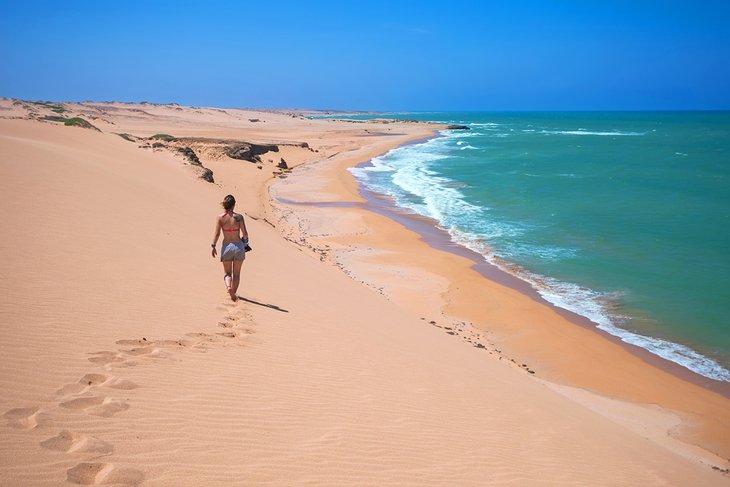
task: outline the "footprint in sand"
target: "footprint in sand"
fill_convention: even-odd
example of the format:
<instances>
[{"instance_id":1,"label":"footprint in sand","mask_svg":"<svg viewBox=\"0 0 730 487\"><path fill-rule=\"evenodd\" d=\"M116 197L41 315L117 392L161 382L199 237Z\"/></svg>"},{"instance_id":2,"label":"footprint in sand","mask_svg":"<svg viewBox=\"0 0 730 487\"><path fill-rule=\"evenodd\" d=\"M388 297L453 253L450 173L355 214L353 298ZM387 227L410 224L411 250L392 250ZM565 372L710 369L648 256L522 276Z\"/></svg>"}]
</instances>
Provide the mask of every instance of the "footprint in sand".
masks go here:
<instances>
[{"instance_id":1,"label":"footprint in sand","mask_svg":"<svg viewBox=\"0 0 730 487\"><path fill-rule=\"evenodd\" d=\"M208 349L208 345L214 343L218 341L218 337L201 332L191 332L193 333L188 333L184 336L195 339L195 340L191 348L194 350L201 352L206 352Z\"/></svg>"},{"instance_id":2,"label":"footprint in sand","mask_svg":"<svg viewBox=\"0 0 730 487\"><path fill-rule=\"evenodd\" d=\"M140 471L129 468L119 468L109 463L97 463L83 462L67 470L67 481L81 485L117 485L134 486L138 485L144 480L144 476Z\"/></svg>"},{"instance_id":3,"label":"footprint in sand","mask_svg":"<svg viewBox=\"0 0 730 487\"><path fill-rule=\"evenodd\" d=\"M138 347L133 349L125 350L121 350L122 353L133 356L143 356L153 358L165 358L166 356L165 352L161 349L156 347Z\"/></svg>"},{"instance_id":4,"label":"footprint in sand","mask_svg":"<svg viewBox=\"0 0 730 487\"><path fill-rule=\"evenodd\" d=\"M87 374L76 383L72 384L67 384L57 391L58 395L80 394L88 391L92 387L102 384L108 380L107 376L100 374Z\"/></svg>"},{"instance_id":5,"label":"footprint in sand","mask_svg":"<svg viewBox=\"0 0 730 487\"><path fill-rule=\"evenodd\" d=\"M7 424L12 427L18 429L30 430L35 428L44 422L44 418L38 407L29 407L25 408L15 408L8 411L3 414L3 417L7 419Z\"/></svg>"},{"instance_id":6,"label":"footprint in sand","mask_svg":"<svg viewBox=\"0 0 730 487\"><path fill-rule=\"evenodd\" d=\"M63 430L57 435L41 442L40 445L44 448L55 451L70 453L78 452L85 453L111 454L114 449L112 445L97 438L77 433L67 430Z\"/></svg>"},{"instance_id":7,"label":"footprint in sand","mask_svg":"<svg viewBox=\"0 0 730 487\"><path fill-rule=\"evenodd\" d=\"M87 359L91 362L100 365L115 364L120 364L125 362L125 357L120 354L116 352L106 351L91 353L93 356Z\"/></svg>"},{"instance_id":8,"label":"footprint in sand","mask_svg":"<svg viewBox=\"0 0 730 487\"><path fill-rule=\"evenodd\" d=\"M125 401L118 399L99 396L87 396L73 399L59 404L61 407L73 410L82 410L93 415L105 417L109 417L119 412L126 410L130 407Z\"/></svg>"},{"instance_id":9,"label":"footprint in sand","mask_svg":"<svg viewBox=\"0 0 730 487\"><path fill-rule=\"evenodd\" d=\"M135 347L144 346L148 346L153 344L153 342L148 340L144 337L141 339L129 339L119 340L115 342L117 345L126 346L137 346Z\"/></svg>"},{"instance_id":10,"label":"footprint in sand","mask_svg":"<svg viewBox=\"0 0 730 487\"><path fill-rule=\"evenodd\" d=\"M139 387L137 384L131 381L114 377L110 377L100 374L91 373L84 376L76 383L66 385L57 391L57 395L75 395L82 394L88 391L91 387L100 386L123 390L130 390Z\"/></svg>"},{"instance_id":11,"label":"footprint in sand","mask_svg":"<svg viewBox=\"0 0 730 487\"><path fill-rule=\"evenodd\" d=\"M130 380L117 378L113 378L106 382L103 386L121 390L130 390L138 388L140 386Z\"/></svg>"},{"instance_id":12,"label":"footprint in sand","mask_svg":"<svg viewBox=\"0 0 730 487\"><path fill-rule=\"evenodd\" d=\"M159 347L167 349L177 350L189 347L193 345L193 341L182 339L177 340L162 340L155 342Z\"/></svg>"},{"instance_id":13,"label":"footprint in sand","mask_svg":"<svg viewBox=\"0 0 730 487\"><path fill-rule=\"evenodd\" d=\"M105 398L101 396L89 396L87 397L82 397L63 402L59 404L63 408L75 410L81 410L100 405L103 403Z\"/></svg>"},{"instance_id":14,"label":"footprint in sand","mask_svg":"<svg viewBox=\"0 0 730 487\"><path fill-rule=\"evenodd\" d=\"M229 332L225 332L217 333L217 335L222 336L226 338L235 338L238 336L239 336L236 332L230 331Z\"/></svg>"}]
</instances>

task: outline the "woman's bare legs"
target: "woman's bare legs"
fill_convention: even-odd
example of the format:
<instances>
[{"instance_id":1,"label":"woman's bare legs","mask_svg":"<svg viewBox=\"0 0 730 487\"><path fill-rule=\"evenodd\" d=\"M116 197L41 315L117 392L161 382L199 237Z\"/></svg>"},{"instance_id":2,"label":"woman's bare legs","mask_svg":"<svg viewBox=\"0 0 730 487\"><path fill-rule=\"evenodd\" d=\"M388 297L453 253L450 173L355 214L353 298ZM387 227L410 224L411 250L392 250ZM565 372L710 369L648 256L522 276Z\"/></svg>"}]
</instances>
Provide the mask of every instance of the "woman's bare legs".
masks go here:
<instances>
[{"instance_id":1,"label":"woman's bare legs","mask_svg":"<svg viewBox=\"0 0 730 487\"><path fill-rule=\"evenodd\" d=\"M235 294L232 290L232 277L233 261L223 261L224 270L225 274L224 276L224 280L227 290L231 296L232 300Z\"/></svg>"},{"instance_id":2,"label":"woman's bare legs","mask_svg":"<svg viewBox=\"0 0 730 487\"><path fill-rule=\"evenodd\" d=\"M243 261L241 260L233 261L233 273L231 287L231 291L230 291L232 298L237 297L237 290L239 286L240 280L241 269Z\"/></svg>"}]
</instances>

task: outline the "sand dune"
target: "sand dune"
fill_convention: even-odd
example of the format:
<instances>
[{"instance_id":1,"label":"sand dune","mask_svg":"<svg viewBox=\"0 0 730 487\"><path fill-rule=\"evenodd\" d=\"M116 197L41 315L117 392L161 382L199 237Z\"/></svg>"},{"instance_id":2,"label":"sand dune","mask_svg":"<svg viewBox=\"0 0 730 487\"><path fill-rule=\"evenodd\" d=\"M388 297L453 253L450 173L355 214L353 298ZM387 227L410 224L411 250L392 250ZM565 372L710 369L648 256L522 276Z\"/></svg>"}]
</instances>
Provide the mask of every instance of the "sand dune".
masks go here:
<instances>
[{"instance_id":1,"label":"sand dune","mask_svg":"<svg viewBox=\"0 0 730 487\"><path fill-rule=\"evenodd\" d=\"M301 119L292 114L182 107L90 103L64 106L75 114L87 116L102 132L36 120L0 119L0 170L2 203L0 333L0 485L156 485L724 485L728 478L710 466L726 467L709 453L668 443L621 419L627 415L653 432L678 424L672 412L621 403L599 406L592 394L556 388L491 350L488 332L459 328L445 316L428 322L441 308L437 299L425 318L383 290L367 287L297 239L302 236L274 217L296 224L294 213L272 214L266 181L286 175L264 156L261 164L200 155L215 176L215 185L198 179L197 171L171 150L144 148L113 133L231 138L264 143L307 142L311 149L288 147L280 154L292 167L328 158L345 166L431 132L433 127L416 124L358 124ZM238 210L247 213L253 251L245 263L238 303L226 299L219 262L210 257L209 246L218 201L230 191L239 198ZM327 182L312 180L311 195L339 195L331 184L352 185L343 175L324 172ZM5 100L6 111L25 118L29 110ZM448 283L436 279L423 288L437 296ZM333 218L330 224L347 227L349 215Z\"/></svg>"}]
</instances>

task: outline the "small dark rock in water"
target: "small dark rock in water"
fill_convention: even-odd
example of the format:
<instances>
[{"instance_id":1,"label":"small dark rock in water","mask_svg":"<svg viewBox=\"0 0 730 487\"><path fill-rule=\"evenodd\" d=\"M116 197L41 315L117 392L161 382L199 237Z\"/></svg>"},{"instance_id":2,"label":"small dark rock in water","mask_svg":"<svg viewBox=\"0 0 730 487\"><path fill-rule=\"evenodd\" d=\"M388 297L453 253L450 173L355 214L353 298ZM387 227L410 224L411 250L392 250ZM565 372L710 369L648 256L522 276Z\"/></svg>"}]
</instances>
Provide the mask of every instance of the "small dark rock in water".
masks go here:
<instances>
[{"instance_id":1,"label":"small dark rock in water","mask_svg":"<svg viewBox=\"0 0 730 487\"><path fill-rule=\"evenodd\" d=\"M287 169L289 168L287 163L286 162L282 157L277 165L277 167L283 169Z\"/></svg>"},{"instance_id":2,"label":"small dark rock in water","mask_svg":"<svg viewBox=\"0 0 730 487\"><path fill-rule=\"evenodd\" d=\"M476 343L474 346L477 348L481 348L484 349L485 347L484 345L480 343Z\"/></svg>"},{"instance_id":3,"label":"small dark rock in water","mask_svg":"<svg viewBox=\"0 0 730 487\"><path fill-rule=\"evenodd\" d=\"M434 325L436 324L436 321L432 321L434 320L428 322L431 324Z\"/></svg>"},{"instance_id":4,"label":"small dark rock in water","mask_svg":"<svg viewBox=\"0 0 730 487\"><path fill-rule=\"evenodd\" d=\"M158 142L156 142L152 144L152 148L164 148L165 146L165 144Z\"/></svg>"},{"instance_id":5,"label":"small dark rock in water","mask_svg":"<svg viewBox=\"0 0 730 487\"><path fill-rule=\"evenodd\" d=\"M448 125L446 128L446 130L470 130L470 127L469 127L465 125Z\"/></svg>"},{"instance_id":6,"label":"small dark rock in water","mask_svg":"<svg viewBox=\"0 0 730 487\"><path fill-rule=\"evenodd\" d=\"M452 331L447 331L447 334L451 335L455 335L456 333Z\"/></svg>"},{"instance_id":7,"label":"small dark rock in water","mask_svg":"<svg viewBox=\"0 0 730 487\"><path fill-rule=\"evenodd\" d=\"M260 122L260 120L256 118L252 118L254 119L249 119L249 122Z\"/></svg>"}]
</instances>

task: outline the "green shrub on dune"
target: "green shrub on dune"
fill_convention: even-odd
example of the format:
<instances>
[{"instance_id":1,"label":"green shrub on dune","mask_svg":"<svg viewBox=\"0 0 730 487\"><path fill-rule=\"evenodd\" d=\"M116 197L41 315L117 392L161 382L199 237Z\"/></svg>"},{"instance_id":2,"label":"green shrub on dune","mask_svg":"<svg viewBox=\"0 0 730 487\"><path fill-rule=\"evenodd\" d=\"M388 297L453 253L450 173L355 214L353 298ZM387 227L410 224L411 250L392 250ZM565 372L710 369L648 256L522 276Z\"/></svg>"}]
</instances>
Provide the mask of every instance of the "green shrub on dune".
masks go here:
<instances>
[{"instance_id":1,"label":"green shrub on dune","mask_svg":"<svg viewBox=\"0 0 730 487\"><path fill-rule=\"evenodd\" d=\"M45 116L42 120L57 122L63 122L67 126L74 126L101 131L101 130L96 127L92 124L84 119L79 117L75 117L67 118L59 116Z\"/></svg>"},{"instance_id":2,"label":"green shrub on dune","mask_svg":"<svg viewBox=\"0 0 730 487\"><path fill-rule=\"evenodd\" d=\"M63 107L63 106L49 102L38 101L36 102L31 102L32 104L47 108L54 112L60 114L69 111Z\"/></svg>"},{"instance_id":3,"label":"green shrub on dune","mask_svg":"<svg viewBox=\"0 0 730 487\"><path fill-rule=\"evenodd\" d=\"M131 142L135 142L137 140L130 135L131 134L124 133L117 133L115 134L126 140Z\"/></svg>"},{"instance_id":4,"label":"green shrub on dune","mask_svg":"<svg viewBox=\"0 0 730 487\"><path fill-rule=\"evenodd\" d=\"M156 134L148 138L151 139L162 140L167 142L171 142L176 140L177 139L173 136L168 134L160 133L161 134Z\"/></svg>"}]
</instances>

